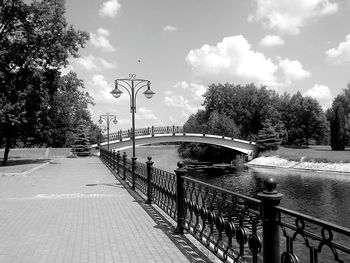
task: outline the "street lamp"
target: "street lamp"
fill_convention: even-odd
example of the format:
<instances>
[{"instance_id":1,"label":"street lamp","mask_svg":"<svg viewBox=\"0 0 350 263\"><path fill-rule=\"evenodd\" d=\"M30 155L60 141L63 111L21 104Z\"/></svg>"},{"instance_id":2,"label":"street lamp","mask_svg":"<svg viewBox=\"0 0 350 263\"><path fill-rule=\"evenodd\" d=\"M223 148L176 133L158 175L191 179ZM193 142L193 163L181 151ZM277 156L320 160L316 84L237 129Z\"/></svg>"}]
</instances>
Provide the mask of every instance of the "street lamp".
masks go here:
<instances>
[{"instance_id":1,"label":"street lamp","mask_svg":"<svg viewBox=\"0 0 350 263\"><path fill-rule=\"evenodd\" d=\"M103 136L102 134L106 131L106 127L100 123L98 126L99 127L98 134L98 147L99 149L102 141L101 138Z\"/></svg>"},{"instance_id":2,"label":"street lamp","mask_svg":"<svg viewBox=\"0 0 350 263\"><path fill-rule=\"evenodd\" d=\"M141 88L147 87L147 90L143 92L143 93L147 99L151 99L152 97L155 93L150 89L150 83L152 83L148 80L142 79L138 79L136 78L136 74L129 74L129 78L117 79L115 81L115 88L111 93L115 98L119 98L123 92L118 88L120 87L124 88L128 93L130 97L130 111L132 115L132 134L131 132L133 147L133 158L135 158L135 123L136 103L136 97Z\"/></svg>"},{"instance_id":3,"label":"street lamp","mask_svg":"<svg viewBox=\"0 0 350 263\"><path fill-rule=\"evenodd\" d=\"M109 133L110 121L112 120L114 124L117 124L118 120L117 122L116 115L114 115L107 113L108 114L100 115L99 124L102 124L103 122L103 120L105 120L107 124L107 148L109 152Z\"/></svg>"}]
</instances>

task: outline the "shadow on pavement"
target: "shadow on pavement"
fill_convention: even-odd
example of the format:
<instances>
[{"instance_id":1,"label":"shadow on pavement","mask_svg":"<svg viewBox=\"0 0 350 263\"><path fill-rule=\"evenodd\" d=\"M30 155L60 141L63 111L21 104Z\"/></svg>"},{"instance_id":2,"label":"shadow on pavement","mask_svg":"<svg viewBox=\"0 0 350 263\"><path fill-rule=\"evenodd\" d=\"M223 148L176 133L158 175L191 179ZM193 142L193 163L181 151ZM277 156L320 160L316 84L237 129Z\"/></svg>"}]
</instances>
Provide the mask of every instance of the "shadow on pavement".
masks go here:
<instances>
[{"instance_id":1,"label":"shadow on pavement","mask_svg":"<svg viewBox=\"0 0 350 263\"><path fill-rule=\"evenodd\" d=\"M10 158L12 159L8 159L6 165L2 167L15 166L20 165L37 164L42 164L47 162L51 160L47 159L14 159ZM0 160L0 163L2 163L3 159L2 157Z\"/></svg>"}]
</instances>

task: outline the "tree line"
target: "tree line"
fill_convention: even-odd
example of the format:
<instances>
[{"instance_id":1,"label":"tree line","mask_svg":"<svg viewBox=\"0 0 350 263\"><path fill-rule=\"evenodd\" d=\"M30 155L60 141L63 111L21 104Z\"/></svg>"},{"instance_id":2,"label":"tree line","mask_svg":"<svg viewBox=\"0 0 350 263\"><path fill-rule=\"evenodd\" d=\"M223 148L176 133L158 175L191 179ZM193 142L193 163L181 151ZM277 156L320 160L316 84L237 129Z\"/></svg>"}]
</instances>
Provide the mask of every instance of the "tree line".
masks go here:
<instances>
[{"instance_id":1,"label":"tree line","mask_svg":"<svg viewBox=\"0 0 350 263\"><path fill-rule=\"evenodd\" d=\"M9 151L12 146L37 146L44 145L54 147L69 147L72 142L75 130L82 122L93 130L97 129L92 122L88 106L93 104L93 100L89 94L85 92L83 83L73 71L62 77L60 69L68 64L68 57L77 57L79 49L83 47L89 37L88 33L75 29L66 22L65 15L65 0L30 1L16 0L2 0L0 4L0 133L0 146L5 148L3 164L7 161Z\"/></svg>"},{"instance_id":2,"label":"tree line","mask_svg":"<svg viewBox=\"0 0 350 263\"><path fill-rule=\"evenodd\" d=\"M204 132L212 134L229 136L257 142L261 150L267 150L276 149L280 144L287 145L305 145L307 148L310 143L323 144L328 144L328 140L331 134L332 149L344 149L349 134L350 92L350 86L334 99L332 108L324 111L316 99L303 95L299 92L293 95L286 92L281 94L264 86L258 87L254 84L242 85L226 84L211 84L204 95L203 109L190 116L184 125L184 131L189 132ZM181 147L180 152L185 158L190 150L186 147ZM341 137L343 147L334 147L334 143L339 143Z\"/></svg>"}]
</instances>

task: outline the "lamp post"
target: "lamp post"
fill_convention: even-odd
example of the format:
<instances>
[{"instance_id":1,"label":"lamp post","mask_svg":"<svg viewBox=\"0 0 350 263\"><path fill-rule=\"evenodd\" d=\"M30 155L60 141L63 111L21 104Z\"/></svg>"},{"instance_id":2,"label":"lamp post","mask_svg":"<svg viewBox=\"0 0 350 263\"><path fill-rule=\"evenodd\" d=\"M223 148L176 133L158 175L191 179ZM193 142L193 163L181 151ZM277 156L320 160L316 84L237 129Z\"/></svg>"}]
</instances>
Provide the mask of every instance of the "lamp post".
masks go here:
<instances>
[{"instance_id":1,"label":"lamp post","mask_svg":"<svg viewBox=\"0 0 350 263\"><path fill-rule=\"evenodd\" d=\"M98 136L98 147L100 148L101 143L102 141L101 137L104 135L101 135L105 132L106 128L104 125L100 124L98 126L99 128L98 133L99 131Z\"/></svg>"},{"instance_id":2,"label":"lamp post","mask_svg":"<svg viewBox=\"0 0 350 263\"><path fill-rule=\"evenodd\" d=\"M119 98L123 92L118 88L120 87L126 90L128 93L130 97L130 111L132 115L132 132L131 134L132 138L133 154L133 158L135 158L135 124L136 102L136 97L141 88L147 87L147 90L143 92L143 93L147 99L151 99L154 94L155 94L150 88L150 84L151 82L149 80L141 79L136 78L136 74L129 74L129 78L116 79L115 82L115 88L111 93L115 98Z\"/></svg>"},{"instance_id":3,"label":"lamp post","mask_svg":"<svg viewBox=\"0 0 350 263\"><path fill-rule=\"evenodd\" d=\"M111 114L107 113L108 114L100 115L99 124L102 124L103 122L103 120L105 120L107 125L106 129L107 131L107 148L109 152L109 135L110 121L112 120L114 124L117 124L118 120L117 122L116 115Z\"/></svg>"}]
</instances>

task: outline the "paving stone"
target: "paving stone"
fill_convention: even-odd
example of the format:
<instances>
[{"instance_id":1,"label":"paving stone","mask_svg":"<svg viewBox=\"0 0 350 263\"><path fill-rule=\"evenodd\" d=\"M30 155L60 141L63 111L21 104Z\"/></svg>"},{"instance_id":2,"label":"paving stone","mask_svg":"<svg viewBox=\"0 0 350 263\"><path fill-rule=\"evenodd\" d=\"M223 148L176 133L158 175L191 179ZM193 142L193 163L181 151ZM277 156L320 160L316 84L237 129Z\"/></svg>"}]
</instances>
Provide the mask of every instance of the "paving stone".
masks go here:
<instances>
[{"instance_id":1,"label":"paving stone","mask_svg":"<svg viewBox=\"0 0 350 263\"><path fill-rule=\"evenodd\" d=\"M64 158L58 159L39 170L32 173L26 177L0 177L0 263L14 263L89 262L191 262L158 226L156 223L110 172L97 157L87 157L74 159Z\"/></svg>"}]
</instances>

